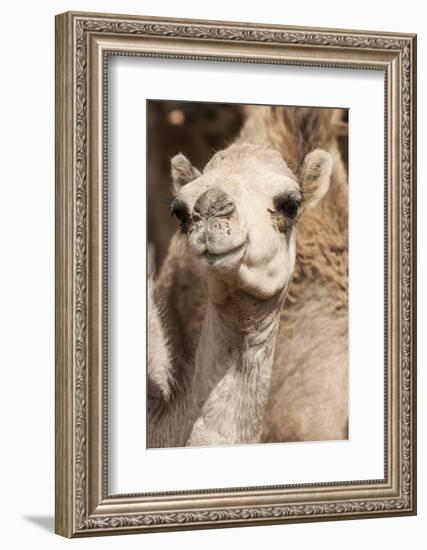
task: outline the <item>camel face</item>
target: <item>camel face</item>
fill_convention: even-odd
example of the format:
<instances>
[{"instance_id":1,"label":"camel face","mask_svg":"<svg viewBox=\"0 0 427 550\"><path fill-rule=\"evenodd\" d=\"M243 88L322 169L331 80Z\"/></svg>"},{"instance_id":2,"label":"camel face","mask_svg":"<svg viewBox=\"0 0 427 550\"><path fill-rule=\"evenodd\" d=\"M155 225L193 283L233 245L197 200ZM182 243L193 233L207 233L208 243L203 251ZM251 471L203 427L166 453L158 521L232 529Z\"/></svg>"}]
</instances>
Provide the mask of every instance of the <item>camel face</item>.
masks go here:
<instances>
[{"instance_id":1,"label":"camel face","mask_svg":"<svg viewBox=\"0 0 427 550\"><path fill-rule=\"evenodd\" d=\"M180 222L182 235L189 250L199 259L201 267L208 277L226 282L258 298L267 299L287 287L294 269L295 261L295 226L302 209L302 192L296 178L277 151L256 145L240 144L216 153L206 166L202 175L182 154L172 158L172 171L175 193L175 198L171 206L171 212Z\"/></svg>"},{"instance_id":2,"label":"camel face","mask_svg":"<svg viewBox=\"0 0 427 550\"><path fill-rule=\"evenodd\" d=\"M233 285L259 297L267 298L285 287L291 275L295 259L295 237L294 224L298 216L301 194L298 183L278 153L256 146L235 146L216 154L206 167L203 174L198 173L181 154L174 162L172 170L174 177L176 197L172 204L172 212L181 223L182 233L188 248L200 261L200 265L210 274L224 280L232 281ZM189 181L182 175L186 170ZM183 184L177 188L177 179Z\"/></svg>"}]
</instances>

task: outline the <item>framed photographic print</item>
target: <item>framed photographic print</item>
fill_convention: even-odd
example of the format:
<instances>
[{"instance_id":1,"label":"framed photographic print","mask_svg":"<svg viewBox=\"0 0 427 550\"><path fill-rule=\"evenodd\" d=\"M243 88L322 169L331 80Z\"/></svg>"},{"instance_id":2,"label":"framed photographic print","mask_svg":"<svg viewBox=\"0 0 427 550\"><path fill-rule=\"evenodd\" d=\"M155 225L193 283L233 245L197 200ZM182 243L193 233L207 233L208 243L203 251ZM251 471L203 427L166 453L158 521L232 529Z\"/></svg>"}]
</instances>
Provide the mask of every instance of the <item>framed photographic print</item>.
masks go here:
<instances>
[{"instance_id":1,"label":"framed photographic print","mask_svg":"<svg viewBox=\"0 0 427 550\"><path fill-rule=\"evenodd\" d=\"M416 37L409 34L305 28L68 12L56 17L56 532L67 537L416 514L416 286L415 181Z\"/></svg>"}]
</instances>

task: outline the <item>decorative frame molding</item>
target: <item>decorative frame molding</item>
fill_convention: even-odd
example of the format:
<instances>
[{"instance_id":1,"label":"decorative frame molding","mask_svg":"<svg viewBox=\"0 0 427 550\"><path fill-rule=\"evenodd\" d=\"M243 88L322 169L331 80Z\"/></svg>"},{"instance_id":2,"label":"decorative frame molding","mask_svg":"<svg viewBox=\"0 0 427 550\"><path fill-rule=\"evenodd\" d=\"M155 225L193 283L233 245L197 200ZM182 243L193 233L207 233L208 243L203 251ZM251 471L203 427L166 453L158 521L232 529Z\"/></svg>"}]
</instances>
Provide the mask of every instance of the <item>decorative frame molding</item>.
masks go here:
<instances>
[{"instance_id":1,"label":"decorative frame molding","mask_svg":"<svg viewBox=\"0 0 427 550\"><path fill-rule=\"evenodd\" d=\"M416 79L416 35L261 25L242 23L200 21L68 12L56 17L56 509L56 532L67 537L134 532L154 531L416 514L416 212L416 146L415 137ZM385 479L359 482L310 484L292 486L114 496L108 495L106 482L105 305L104 269L106 260L105 241L105 178L106 59L110 55L133 55L237 62L291 64L306 66L364 68L385 71L385 147L387 211L386 228L387 326Z\"/></svg>"}]
</instances>

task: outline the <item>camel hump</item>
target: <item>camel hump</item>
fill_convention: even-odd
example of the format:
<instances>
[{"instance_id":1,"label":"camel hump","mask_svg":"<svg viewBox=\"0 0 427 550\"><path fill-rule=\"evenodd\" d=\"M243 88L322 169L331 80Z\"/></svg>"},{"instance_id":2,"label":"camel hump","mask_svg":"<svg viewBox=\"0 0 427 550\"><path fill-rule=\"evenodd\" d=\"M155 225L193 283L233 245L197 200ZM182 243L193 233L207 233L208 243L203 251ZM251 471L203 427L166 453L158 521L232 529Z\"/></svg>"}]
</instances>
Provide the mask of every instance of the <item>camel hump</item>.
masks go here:
<instances>
[{"instance_id":1,"label":"camel hump","mask_svg":"<svg viewBox=\"0 0 427 550\"><path fill-rule=\"evenodd\" d=\"M341 119L343 113L343 109L317 108L303 108L297 107L293 109L288 109L281 107L272 107L273 111L276 111L276 116L281 117L284 121L286 126L300 139L304 142L307 151L327 146L343 131L344 123Z\"/></svg>"},{"instance_id":2,"label":"camel hump","mask_svg":"<svg viewBox=\"0 0 427 550\"><path fill-rule=\"evenodd\" d=\"M322 149L329 150L333 143L339 138L347 135L346 111L341 109L273 106L254 106L249 111L248 117L241 131L238 142L255 143L269 146L279 151L293 172L297 172L306 154L316 149Z\"/></svg>"}]
</instances>

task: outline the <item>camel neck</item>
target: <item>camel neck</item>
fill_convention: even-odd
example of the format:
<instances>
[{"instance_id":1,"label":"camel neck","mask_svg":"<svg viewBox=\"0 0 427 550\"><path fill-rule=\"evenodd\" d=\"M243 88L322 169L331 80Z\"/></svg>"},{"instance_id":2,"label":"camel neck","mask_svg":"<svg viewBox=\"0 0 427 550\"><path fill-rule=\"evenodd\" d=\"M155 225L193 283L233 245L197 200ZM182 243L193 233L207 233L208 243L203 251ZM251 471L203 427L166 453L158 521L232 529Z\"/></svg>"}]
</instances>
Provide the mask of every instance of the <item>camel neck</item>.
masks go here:
<instances>
[{"instance_id":1,"label":"camel neck","mask_svg":"<svg viewBox=\"0 0 427 550\"><path fill-rule=\"evenodd\" d=\"M196 365L193 384L193 404L198 416L190 437L190 445L202 445L214 440L218 444L255 442L259 440L262 418L269 391L276 339L280 317L281 299L261 303L248 296L243 295L220 305L209 302L196 355Z\"/></svg>"}]
</instances>

